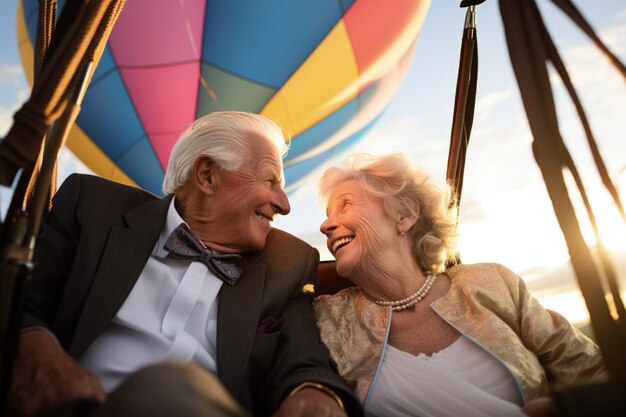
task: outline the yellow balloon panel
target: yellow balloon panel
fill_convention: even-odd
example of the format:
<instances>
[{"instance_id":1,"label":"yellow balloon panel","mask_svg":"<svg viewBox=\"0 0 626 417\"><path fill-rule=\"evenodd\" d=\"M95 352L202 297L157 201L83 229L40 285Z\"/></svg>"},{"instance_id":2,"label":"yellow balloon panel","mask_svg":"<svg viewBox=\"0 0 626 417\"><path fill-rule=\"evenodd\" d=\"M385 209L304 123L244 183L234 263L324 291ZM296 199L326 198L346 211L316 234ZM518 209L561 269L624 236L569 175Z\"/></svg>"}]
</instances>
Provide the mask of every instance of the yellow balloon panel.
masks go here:
<instances>
[{"instance_id":1,"label":"yellow balloon panel","mask_svg":"<svg viewBox=\"0 0 626 417\"><path fill-rule=\"evenodd\" d=\"M117 164L113 163L99 147L95 145L78 125L74 124L67 138L67 146L81 161L97 174L115 181L136 186L136 183L132 180L122 171L118 168Z\"/></svg>"},{"instance_id":2,"label":"yellow balloon panel","mask_svg":"<svg viewBox=\"0 0 626 417\"><path fill-rule=\"evenodd\" d=\"M262 114L279 122L288 132L292 137L297 135L331 114L358 94L358 69L344 22L341 19L326 37L262 110Z\"/></svg>"},{"instance_id":3,"label":"yellow balloon panel","mask_svg":"<svg viewBox=\"0 0 626 417\"><path fill-rule=\"evenodd\" d=\"M33 77L34 59L33 48L30 41L30 37L26 28L22 2L18 2L17 9L17 31L18 47L21 60L25 75L28 81L29 85L33 85Z\"/></svg>"}]
</instances>

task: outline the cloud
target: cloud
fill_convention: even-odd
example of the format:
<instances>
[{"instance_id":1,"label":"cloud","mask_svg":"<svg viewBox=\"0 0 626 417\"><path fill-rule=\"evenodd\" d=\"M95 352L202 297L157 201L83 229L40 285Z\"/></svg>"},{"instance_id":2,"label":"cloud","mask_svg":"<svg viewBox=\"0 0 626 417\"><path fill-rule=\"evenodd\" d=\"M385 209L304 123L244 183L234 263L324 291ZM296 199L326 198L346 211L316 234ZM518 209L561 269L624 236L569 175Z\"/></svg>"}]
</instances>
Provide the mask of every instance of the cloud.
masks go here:
<instances>
[{"instance_id":1,"label":"cloud","mask_svg":"<svg viewBox=\"0 0 626 417\"><path fill-rule=\"evenodd\" d=\"M618 71L610 63L608 59L596 46L590 39L586 43L559 50L561 56L576 87L581 88L590 86L607 85L623 87L623 80ZM623 55L626 51L624 47L626 44L626 25L614 26L598 32L598 36L602 39L606 46L617 56ZM551 80L555 82L560 82L553 69L551 72Z\"/></svg>"},{"instance_id":2,"label":"cloud","mask_svg":"<svg viewBox=\"0 0 626 417\"><path fill-rule=\"evenodd\" d=\"M0 95L0 135L4 136L13 122L13 114L21 105L28 96L29 92L23 73L21 66L17 65L0 65L0 91L3 91Z\"/></svg>"},{"instance_id":3,"label":"cloud","mask_svg":"<svg viewBox=\"0 0 626 417\"><path fill-rule=\"evenodd\" d=\"M419 118L412 115L405 115L405 116L397 118L383 127L376 125L363 139L359 141L358 146L360 152L366 152L374 154L383 154L405 150L406 144L413 143L420 137L423 132L423 126Z\"/></svg>"},{"instance_id":4,"label":"cloud","mask_svg":"<svg viewBox=\"0 0 626 417\"><path fill-rule=\"evenodd\" d=\"M514 96L512 89L506 91L501 91L489 94L483 96L479 96L476 101L474 118L475 116L475 121L479 121L487 119L493 112L494 108L510 98Z\"/></svg>"},{"instance_id":5,"label":"cloud","mask_svg":"<svg viewBox=\"0 0 626 417\"><path fill-rule=\"evenodd\" d=\"M617 168L623 164L623 156L626 151L626 143L624 143L623 110L626 106L626 89L622 75L609 61L591 41L587 40L582 44L562 49L560 52L586 114L602 156L609 169L613 166ZM595 165L591 157L590 150L575 108L559 77L554 70L550 67L550 77L553 87L562 136L578 167L585 176L596 173ZM608 48L619 56L626 54L626 25L616 25L597 32Z\"/></svg>"},{"instance_id":6,"label":"cloud","mask_svg":"<svg viewBox=\"0 0 626 417\"><path fill-rule=\"evenodd\" d=\"M5 84L17 86L22 85L24 77L22 67L19 65L0 65L0 86Z\"/></svg>"},{"instance_id":7,"label":"cloud","mask_svg":"<svg viewBox=\"0 0 626 417\"><path fill-rule=\"evenodd\" d=\"M624 45L626 45L626 25L621 25L619 26L614 26L601 31L599 34L600 37L611 51L618 56L622 55L626 52L624 49ZM626 9L620 13L623 17L626 17Z\"/></svg>"},{"instance_id":8,"label":"cloud","mask_svg":"<svg viewBox=\"0 0 626 417\"><path fill-rule=\"evenodd\" d=\"M459 212L463 219L463 221L472 222L478 222L484 220L488 217L488 213L486 210L484 205L481 200L476 198L472 195L462 196L462 203Z\"/></svg>"},{"instance_id":9,"label":"cloud","mask_svg":"<svg viewBox=\"0 0 626 417\"><path fill-rule=\"evenodd\" d=\"M0 105L0 137L4 137L13 123L13 116L15 109L10 109Z\"/></svg>"},{"instance_id":10,"label":"cloud","mask_svg":"<svg viewBox=\"0 0 626 417\"><path fill-rule=\"evenodd\" d=\"M521 275L526 282L531 292L545 307L557 311L574 323L581 322L588 320L588 315L578 282L571 263L568 261L551 269L521 271ZM623 291L626 280L624 273L626 269L626 253L614 252L609 254L613 266L620 281L619 285L622 291L621 297L625 295Z\"/></svg>"}]
</instances>

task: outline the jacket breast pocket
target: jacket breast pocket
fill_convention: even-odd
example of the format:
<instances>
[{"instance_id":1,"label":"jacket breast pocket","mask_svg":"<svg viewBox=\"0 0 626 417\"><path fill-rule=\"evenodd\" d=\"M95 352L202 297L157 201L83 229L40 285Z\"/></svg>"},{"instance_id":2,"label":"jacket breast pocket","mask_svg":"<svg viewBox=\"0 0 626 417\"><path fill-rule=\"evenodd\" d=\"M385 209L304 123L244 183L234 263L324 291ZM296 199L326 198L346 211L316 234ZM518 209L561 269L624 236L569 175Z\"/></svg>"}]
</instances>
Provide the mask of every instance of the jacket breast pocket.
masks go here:
<instances>
[{"instance_id":1,"label":"jacket breast pocket","mask_svg":"<svg viewBox=\"0 0 626 417\"><path fill-rule=\"evenodd\" d=\"M250 363L250 370L253 381L263 381L267 377L272 365L276 358L276 352L282 330L277 330L279 331L255 336L254 342L251 354Z\"/></svg>"}]
</instances>

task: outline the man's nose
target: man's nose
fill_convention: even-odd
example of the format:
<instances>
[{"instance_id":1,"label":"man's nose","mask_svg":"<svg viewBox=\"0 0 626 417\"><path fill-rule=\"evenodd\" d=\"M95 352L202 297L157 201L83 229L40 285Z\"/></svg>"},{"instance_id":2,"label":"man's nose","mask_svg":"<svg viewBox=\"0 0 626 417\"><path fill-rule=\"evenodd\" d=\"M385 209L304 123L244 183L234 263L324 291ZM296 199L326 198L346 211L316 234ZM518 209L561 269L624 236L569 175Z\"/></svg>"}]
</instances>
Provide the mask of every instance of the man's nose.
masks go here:
<instances>
[{"instance_id":1,"label":"man's nose","mask_svg":"<svg viewBox=\"0 0 626 417\"><path fill-rule=\"evenodd\" d=\"M282 215L287 215L291 209L288 198L285 192L282 188L276 188L273 197L272 206L275 212Z\"/></svg>"},{"instance_id":2,"label":"man's nose","mask_svg":"<svg viewBox=\"0 0 626 417\"><path fill-rule=\"evenodd\" d=\"M325 235L327 235L331 233L337 227L334 220L332 216L326 218L326 220L324 220L320 226L320 232Z\"/></svg>"}]
</instances>

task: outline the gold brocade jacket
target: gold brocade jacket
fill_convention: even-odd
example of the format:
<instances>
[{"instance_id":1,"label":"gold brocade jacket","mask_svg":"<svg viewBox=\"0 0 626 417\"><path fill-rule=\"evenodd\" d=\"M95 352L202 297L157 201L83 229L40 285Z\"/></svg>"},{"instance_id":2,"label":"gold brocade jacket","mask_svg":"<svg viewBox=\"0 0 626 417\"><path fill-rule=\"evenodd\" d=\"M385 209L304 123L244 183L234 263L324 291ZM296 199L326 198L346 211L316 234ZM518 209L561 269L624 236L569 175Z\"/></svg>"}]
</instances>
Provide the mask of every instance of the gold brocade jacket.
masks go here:
<instances>
[{"instance_id":1,"label":"gold brocade jacket","mask_svg":"<svg viewBox=\"0 0 626 417\"><path fill-rule=\"evenodd\" d=\"M496 264L457 265L446 272L452 283L447 294L432 303L431 307L440 317L491 354L510 371L520 390L525 401L549 394L549 384L555 382L566 384L596 379L605 373L600 352L597 346L559 314L544 308L532 297L523 280L504 266ZM364 403L381 365L391 321L391 309L369 302L358 287L351 287L332 295L321 295L314 300L315 319L323 341L327 346L340 374L354 390L359 399Z\"/></svg>"}]
</instances>

